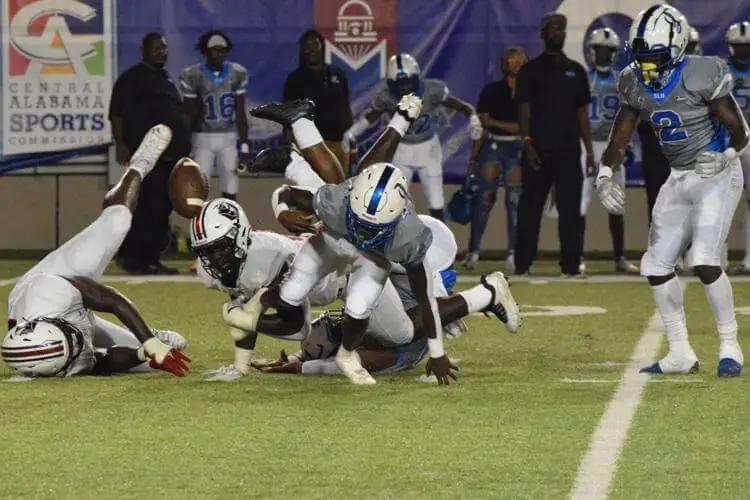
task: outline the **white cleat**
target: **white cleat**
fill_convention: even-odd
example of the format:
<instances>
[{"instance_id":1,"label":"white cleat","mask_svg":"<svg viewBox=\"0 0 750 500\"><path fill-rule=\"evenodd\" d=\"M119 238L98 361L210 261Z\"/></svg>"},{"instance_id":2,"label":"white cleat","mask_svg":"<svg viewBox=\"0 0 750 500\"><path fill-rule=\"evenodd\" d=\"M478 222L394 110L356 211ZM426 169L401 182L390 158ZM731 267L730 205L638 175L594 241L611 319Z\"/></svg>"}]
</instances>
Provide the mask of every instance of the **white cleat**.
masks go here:
<instances>
[{"instance_id":1,"label":"white cleat","mask_svg":"<svg viewBox=\"0 0 750 500\"><path fill-rule=\"evenodd\" d=\"M510 287L503 273L498 271L481 277L480 283L491 292L492 298L490 305L483 311L487 316L490 312L496 315L505 326L508 331L515 332L520 328L520 319L519 308L510 291Z\"/></svg>"},{"instance_id":2,"label":"white cleat","mask_svg":"<svg viewBox=\"0 0 750 500\"><path fill-rule=\"evenodd\" d=\"M479 255L478 252L469 252L466 257L463 264L464 268L471 270L475 270L476 266L479 259Z\"/></svg>"},{"instance_id":3,"label":"white cleat","mask_svg":"<svg viewBox=\"0 0 750 500\"><path fill-rule=\"evenodd\" d=\"M179 351L183 351L187 348L188 342L183 336L178 333L173 331L167 330L152 329L153 335L160 341L170 346L179 350Z\"/></svg>"},{"instance_id":4,"label":"white cleat","mask_svg":"<svg viewBox=\"0 0 750 500\"><path fill-rule=\"evenodd\" d=\"M640 369L640 373L661 374L685 374L696 373L699 368L699 364L697 356L691 351L682 355L676 355L669 352L666 356L656 363Z\"/></svg>"},{"instance_id":5,"label":"white cleat","mask_svg":"<svg viewBox=\"0 0 750 500\"><path fill-rule=\"evenodd\" d=\"M203 373L204 379L209 382L232 382L242 378L246 375L233 364L227 366L223 366L213 370L208 370Z\"/></svg>"},{"instance_id":6,"label":"white cleat","mask_svg":"<svg viewBox=\"0 0 750 500\"><path fill-rule=\"evenodd\" d=\"M372 385L376 384L376 380L372 377L368 371L362 366L360 358L356 351L349 351L341 347L340 347L336 355L336 361L338 366L344 374L348 377L350 381L356 385Z\"/></svg>"},{"instance_id":7,"label":"white cleat","mask_svg":"<svg viewBox=\"0 0 750 500\"><path fill-rule=\"evenodd\" d=\"M137 149L130 159L130 165L134 165L138 163L144 163L153 167L171 142L172 136L172 131L167 125L159 124L151 128L145 135Z\"/></svg>"}]
</instances>

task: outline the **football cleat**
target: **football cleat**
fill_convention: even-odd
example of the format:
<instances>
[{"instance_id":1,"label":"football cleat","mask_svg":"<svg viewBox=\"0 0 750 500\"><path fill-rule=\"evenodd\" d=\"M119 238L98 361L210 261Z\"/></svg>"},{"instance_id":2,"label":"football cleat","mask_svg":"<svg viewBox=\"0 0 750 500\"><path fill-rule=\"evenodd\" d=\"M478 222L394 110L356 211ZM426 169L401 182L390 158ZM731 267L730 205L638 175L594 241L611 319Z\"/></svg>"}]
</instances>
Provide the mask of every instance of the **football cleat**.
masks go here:
<instances>
[{"instance_id":1,"label":"football cleat","mask_svg":"<svg viewBox=\"0 0 750 500\"><path fill-rule=\"evenodd\" d=\"M719 362L717 369L717 375L720 377L737 377L741 375L742 371L742 364L735 360L731 358L722 358Z\"/></svg>"},{"instance_id":2,"label":"football cleat","mask_svg":"<svg viewBox=\"0 0 750 500\"><path fill-rule=\"evenodd\" d=\"M615 262L615 272L618 273L636 274L639 273L639 267L629 262L623 257Z\"/></svg>"},{"instance_id":3,"label":"football cleat","mask_svg":"<svg viewBox=\"0 0 750 500\"><path fill-rule=\"evenodd\" d=\"M336 363L343 373L348 377L350 381L356 385L372 385L376 384L376 381L362 365L358 353L355 351L348 351L340 347L336 355Z\"/></svg>"},{"instance_id":4,"label":"football cleat","mask_svg":"<svg viewBox=\"0 0 750 500\"><path fill-rule=\"evenodd\" d=\"M255 173L262 172L271 173L284 174L287 167L291 161L291 153L293 149L290 145L282 145L277 147L264 149L254 158L248 169L248 172Z\"/></svg>"},{"instance_id":5,"label":"football cleat","mask_svg":"<svg viewBox=\"0 0 750 500\"><path fill-rule=\"evenodd\" d=\"M656 363L640 369L638 373L659 374L690 374L698 372L699 368L699 363L696 355L692 351L686 356L673 356L669 354Z\"/></svg>"},{"instance_id":6,"label":"football cleat","mask_svg":"<svg viewBox=\"0 0 750 500\"><path fill-rule=\"evenodd\" d=\"M130 159L129 164L133 165L137 163L145 163L152 166L156 164L162 154L167 148L171 141L172 137L172 130L166 125L162 124L158 124L149 129L146 133L137 149Z\"/></svg>"},{"instance_id":7,"label":"football cleat","mask_svg":"<svg viewBox=\"0 0 750 500\"><path fill-rule=\"evenodd\" d=\"M174 331L154 329L152 327L152 334L161 342L179 350L183 351L187 348L188 342L183 336Z\"/></svg>"},{"instance_id":8,"label":"football cleat","mask_svg":"<svg viewBox=\"0 0 750 500\"><path fill-rule=\"evenodd\" d=\"M315 105L310 99L298 99L279 103L274 103L258 106L250 109L249 114L255 117L275 122L287 127L301 118L306 118L313 119L314 115Z\"/></svg>"},{"instance_id":9,"label":"football cleat","mask_svg":"<svg viewBox=\"0 0 750 500\"><path fill-rule=\"evenodd\" d=\"M203 374L205 380L211 382L230 382L238 380L246 375L233 364L230 365L217 368L217 369L205 371Z\"/></svg>"},{"instance_id":10,"label":"football cleat","mask_svg":"<svg viewBox=\"0 0 750 500\"><path fill-rule=\"evenodd\" d=\"M519 308L510 291L510 286L502 272L497 271L481 277L480 282L491 294L490 305L483 311L485 315L489 317L489 313L493 313L505 326L508 331L512 332L516 332L520 325L520 319Z\"/></svg>"},{"instance_id":11,"label":"football cleat","mask_svg":"<svg viewBox=\"0 0 750 500\"><path fill-rule=\"evenodd\" d=\"M473 270L475 269L479 259L479 252L469 252L464 260L463 267L469 270Z\"/></svg>"}]
</instances>

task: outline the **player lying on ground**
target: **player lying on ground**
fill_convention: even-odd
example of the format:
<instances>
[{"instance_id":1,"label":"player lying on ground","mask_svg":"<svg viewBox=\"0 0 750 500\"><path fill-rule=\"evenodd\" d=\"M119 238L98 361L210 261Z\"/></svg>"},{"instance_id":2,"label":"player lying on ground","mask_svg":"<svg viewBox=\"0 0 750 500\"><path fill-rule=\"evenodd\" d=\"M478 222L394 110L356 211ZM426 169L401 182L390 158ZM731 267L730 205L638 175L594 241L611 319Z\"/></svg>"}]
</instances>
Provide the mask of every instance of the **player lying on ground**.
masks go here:
<instances>
[{"instance_id":1,"label":"player lying on ground","mask_svg":"<svg viewBox=\"0 0 750 500\"><path fill-rule=\"evenodd\" d=\"M149 173L171 140L172 132L166 125L157 125L148 132L130 161L129 167L120 180L104 197L102 213L95 221L63 245L49 254L18 281L9 296L8 313L9 331L3 340L2 359L20 374L32 377L123 373L147 362L150 366L182 377L189 369L189 358L181 352L187 345L186 340L176 333L151 329L133 304L115 289L98 283L129 230L142 179ZM119 327L95 315L94 311L114 314L127 328Z\"/></svg>"},{"instance_id":2,"label":"player lying on ground","mask_svg":"<svg viewBox=\"0 0 750 500\"><path fill-rule=\"evenodd\" d=\"M659 137L662 151L672 167L669 177L658 193L649 234L647 251L642 258L640 269L642 275L647 277L670 344L668 354L658 362L641 370L648 373L689 373L698 369L698 359L689 342L683 302L683 292L675 272L675 263L691 241L692 264L704 287L715 318L720 341L718 375L724 377L741 375L744 356L738 342L732 287L721 266L723 248L743 186L743 175L738 159L748 142L747 125L732 95L732 75L725 62L715 57L685 56L689 27L683 15L672 7L659 4L641 12L632 25L630 36L633 63L621 73L618 86L621 107L616 117L607 147L602 156L597 182L597 190L602 203L611 213L623 213L626 192L613 179L613 172L620 168L632 133L640 119L649 120Z\"/></svg>"},{"instance_id":3,"label":"player lying on ground","mask_svg":"<svg viewBox=\"0 0 750 500\"><path fill-rule=\"evenodd\" d=\"M362 366L355 350L366 332L373 307L377 304L387 280L392 261L406 268L410 284L421 306L422 320L428 335L427 341L431 356L427 364L427 374L434 372L440 383L448 383L449 377L455 378L454 367L445 355L442 344L440 318L431 288L431 272L427 269L424 257L431 242L431 234L407 203L406 180L393 165L381 162L365 168L357 177L340 184L323 186L313 195L307 190L290 189L291 198L283 201L293 207L316 215L323 223L298 254L281 286L256 295L244 305L225 310L225 320L247 330L255 330L265 308L274 307L280 321L277 332L286 336L298 331L305 324L304 298L320 279L335 269L351 267L345 303L342 344L336 355L337 366L356 384L372 384L376 382ZM303 120L310 125L305 133L322 143L321 136L310 119L312 106L305 102L266 105L251 111L257 117L269 119L288 126ZM400 101L398 112L381 138L383 147L381 154L392 151L409 126L419 114L422 100L411 94ZM362 161L373 160L378 154L372 150Z\"/></svg>"}]
</instances>

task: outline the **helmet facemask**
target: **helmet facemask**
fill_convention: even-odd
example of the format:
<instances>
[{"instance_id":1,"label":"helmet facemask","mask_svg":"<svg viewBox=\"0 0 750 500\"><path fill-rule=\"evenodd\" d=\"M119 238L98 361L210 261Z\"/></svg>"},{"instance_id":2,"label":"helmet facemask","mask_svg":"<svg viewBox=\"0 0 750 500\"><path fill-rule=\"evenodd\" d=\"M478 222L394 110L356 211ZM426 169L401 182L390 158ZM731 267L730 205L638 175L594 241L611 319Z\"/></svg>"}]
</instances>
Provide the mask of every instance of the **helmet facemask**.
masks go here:
<instances>
[{"instance_id":1,"label":"helmet facemask","mask_svg":"<svg viewBox=\"0 0 750 500\"><path fill-rule=\"evenodd\" d=\"M600 72L607 73L611 70L614 64L617 53L617 50L612 47L603 45L593 45L590 47L591 55L591 59L596 70Z\"/></svg>"},{"instance_id":2,"label":"helmet facemask","mask_svg":"<svg viewBox=\"0 0 750 500\"><path fill-rule=\"evenodd\" d=\"M387 83L390 91L393 95L399 98L412 93L419 94L420 88L420 80L418 75L407 76L406 74L399 74L394 81L389 79Z\"/></svg>"},{"instance_id":3,"label":"helmet facemask","mask_svg":"<svg viewBox=\"0 0 750 500\"><path fill-rule=\"evenodd\" d=\"M672 47L668 47L663 45L656 45L650 48L644 38L635 38L630 49L630 57L636 67L636 72L643 84L655 91L663 90L667 85L673 70L680 63L682 58L674 58L672 55Z\"/></svg>"},{"instance_id":4,"label":"helmet facemask","mask_svg":"<svg viewBox=\"0 0 750 500\"><path fill-rule=\"evenodd\" d=\"M351 242L360 249L367 250L372 250L381 247L390 237L401 218L401 216L386 224L378 224L369 222L357 216L351 208L351 204L347 204L346 209L346 217L347 235Z\"/></svg>"},{"instance_id":5,"label":"helmet facemask","mask_svg":"<svg viewBox=\"0 0 750 500\"><path fill-rule=\"evenodd\" d=\"M740 44L729 44L732 62L740 66L746 67L746 66L750 65L750 44L746 43Z\"/></svg>"},{"instance_id":6,"label":"helmet facemask","mask_svg":"<svg viewBox=\"0 0 750 500\"><path fill-rule=\"evenodd\" d=\"M247 252L243 246L239 244L238 238L242 237L239 230L238 225L235 224L225 235L206 244L194 248L194 250L201 261L203 267L209 276L221 281L223 285L231 288L235 287L242 266L245 260Z\"/></svg>"}]
</instances>

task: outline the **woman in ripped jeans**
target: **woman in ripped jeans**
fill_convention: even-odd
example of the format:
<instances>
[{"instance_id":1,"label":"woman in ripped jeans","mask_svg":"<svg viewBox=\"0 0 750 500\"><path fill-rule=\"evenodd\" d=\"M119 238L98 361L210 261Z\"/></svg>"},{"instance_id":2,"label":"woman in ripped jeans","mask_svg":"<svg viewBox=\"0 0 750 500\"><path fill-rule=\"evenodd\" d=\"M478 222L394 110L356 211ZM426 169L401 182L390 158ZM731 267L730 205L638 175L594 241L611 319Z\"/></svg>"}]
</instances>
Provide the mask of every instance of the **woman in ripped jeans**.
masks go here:
<instances>
[{"instance_id":1,"label":"woman in ripped jeans","mask_svg":"<svg viewBox=\"0 0 750 500\"><path fill-rule=\"evenodd\" d=\"M464 262L464 268L474 269L478 260L482 237L485 231L489 215L496 200L498 187L505 185L505 201L507 224L507 238L508 256L506 262L506 271L511 274L514 269L514 250L515 246L518 205L521 193L521 175L520 158L522 149L515 97L516 78L520 69L528 60L525 52L519 47L511 47L503 53L501 61L504 79L486 84L480 94L477 110L486 133L480 140L474 141L472 151L468 174L475 173L478 178L479 192L476 198L470 232L469 252Z\"/></svg>"}]
</instances>

